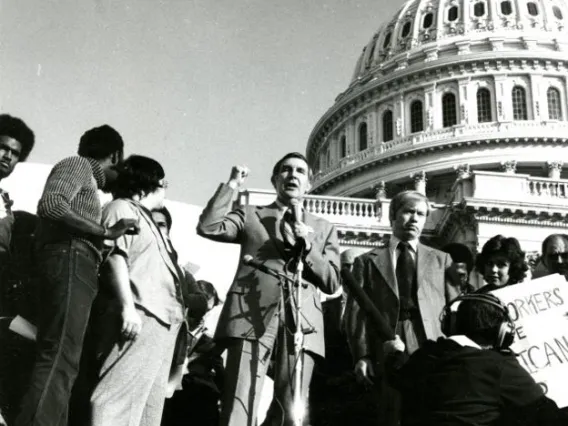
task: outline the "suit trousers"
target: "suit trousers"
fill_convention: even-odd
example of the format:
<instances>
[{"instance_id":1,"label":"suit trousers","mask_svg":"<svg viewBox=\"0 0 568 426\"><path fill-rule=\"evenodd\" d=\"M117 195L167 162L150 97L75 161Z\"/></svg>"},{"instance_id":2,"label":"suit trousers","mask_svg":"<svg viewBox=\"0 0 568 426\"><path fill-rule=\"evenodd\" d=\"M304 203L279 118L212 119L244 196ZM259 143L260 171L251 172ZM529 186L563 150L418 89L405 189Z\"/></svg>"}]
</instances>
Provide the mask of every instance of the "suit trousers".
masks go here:
<instances>
[{"instance_id":1,"label":"suit trousers","mask_svg":"<svg viewBox=\"0 0 568 426\"><path fill-rule=\"evenodd\" d=\"M22 401L20 413L15 424L19 426L67 426L68 407L72 388L78 373L83 344L92 305L98 290L98 257L94 250L82 241L73 240L66 242L45 245L36 252L37 269L40 281L39 290L40 310L39 315L35 365L28 390Z\"/></svg>"},{"instance_id":2,"label":"suit trousers","mask_svg":"<svg viewBox=\"0 0 568 426\"><path fill-rule=\"evenodd\" d=\"M167 387L177 335L181 324L166 325L144 311L136 309L142 319L142 328L136 339L125 342L120 341L120 326L115 321L113 329L108 331L109 340L102 344L109 347L108 355L103 362L98 381L91 397L91 426L100 426L118 425L125 426L160 426Z\"/></svg>"},{"instance_id":3,"label":"suit trousers","mask_svg":"<svg viewBox=\"0 0 568 426\"><path fill-rule=\"evenodd\" d=\"M222 397L221 426L257 426L257 421L259 400L265 376L274 350L274 394L263 426L293 425L292 399L294 380L294 369L296 362L294 355L292 329L288 329L284 320L283 309L279 308L274 315L262 337L257 340L232 339L227 348L226 379ZM303 404L306 410L303 424L308 424L307 406L309 395L309 385L311 380L314 364L314 356L309 352L303 351L302 356L303 372L302 377L301 392Z\"/></svg>"},{"instance_id":4,"label":"suit trousers","mask_svg":"<svg viewBox=\"0 0 568 426\"><path fill-rule=\"evenodd\" d=\"M379 424L386 426L396 426L400 425L401 417L401 402L400 393L389 385L384 375L379 385L379 411L380 419ZM399 321L396 328L396 334L400 336L406 347L406 351L410 355L416 351L427 339L420 315L407 320Z\"/></svg>"}]
</instances>

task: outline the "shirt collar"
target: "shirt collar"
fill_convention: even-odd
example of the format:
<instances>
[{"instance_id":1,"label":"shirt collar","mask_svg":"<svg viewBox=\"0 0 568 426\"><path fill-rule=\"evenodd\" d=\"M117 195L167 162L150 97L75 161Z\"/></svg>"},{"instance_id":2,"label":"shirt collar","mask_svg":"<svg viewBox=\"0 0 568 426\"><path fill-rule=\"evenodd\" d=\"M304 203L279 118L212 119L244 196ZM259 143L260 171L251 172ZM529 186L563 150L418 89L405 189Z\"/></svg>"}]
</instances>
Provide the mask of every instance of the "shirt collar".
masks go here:
<instances>
[{"instance_id":1,"label":"shirt collar","mask_svg":"<svg viewBox=\"0 0 568 426\"><path fill-rule=\"evenodd\" d=\"M389 248L392 254L395 252L401 240L396 237L396 236L392 235L390 238L389 243ZM407 242L414 252L415 253L417 253L418 238Z\"/></svg>"},{"instance_id":2,"label":"shirt collar","mask_svg":"<svg viewBox=\"0 0 568 426\"><path fill-rule=\"evenodd\" d=\"M99 162L97 160L90 158L86 158L89 163L90 163L95 181L96 179L97 187L100 189L104 188L106 184L106 177L103 169Z\"/></svg>"},{"instance_id":3,"label":"shirt collar","mask_svg":"<svg viewBox=\"0 0 568 426\"><path fill-rule=\"evenodd\" d=\"M288 206L282 203L280 200L276 199L275 202L280 212L284 213L285 212L289 209L290 209L290 206ZM302 212L304 209L301 201L300 202Z\"/></svg>"},{"instance_id":4,"label":"shirt collar","mask_svg":"<svg viewBox=\"0 0 568 426\"><path fill-rule=\"evenodd\" d=\"M275 202L279 210L282 212L286 211L288 208L289 207L285 205L279 200L277 198Z\"/></svg>"},{"instance_id":5,"label":"shirt collar","mask_svg":"<svg viewBox=\"0 0 568 426\"><path fill-rule=\"evenodd\" d=\"M448 338L448 339L453 341L459 345L463 347L470 347L478 349L482 349L478 344L466 336L464 335L453 335Z\"/></svg>"}]
</instances>

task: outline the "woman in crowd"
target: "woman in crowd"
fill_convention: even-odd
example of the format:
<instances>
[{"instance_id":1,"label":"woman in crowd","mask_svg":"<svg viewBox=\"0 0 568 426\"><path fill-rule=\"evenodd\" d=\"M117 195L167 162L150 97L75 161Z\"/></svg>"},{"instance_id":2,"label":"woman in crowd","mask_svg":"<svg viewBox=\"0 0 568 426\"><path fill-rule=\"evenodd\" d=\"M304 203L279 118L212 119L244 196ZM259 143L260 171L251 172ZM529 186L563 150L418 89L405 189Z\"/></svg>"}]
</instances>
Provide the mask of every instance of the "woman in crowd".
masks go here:
<instances>
[{"instance_id":1,"label":"woman in crowd","mask_svg":"<svg viewBox=\"0 0 568 426\"><path fill-rule=\"evenodd\" d=\"M502 235L496 235L486 242L476 260L476 268L481 273L486 284L477 291L480 293L484 293L492 291L504 286L513 285L521 282L526 278L528 269L525 259L525 254L521 249L520 245L517 239L513 238L507 238Z\"/></svg>"}]
</instances>

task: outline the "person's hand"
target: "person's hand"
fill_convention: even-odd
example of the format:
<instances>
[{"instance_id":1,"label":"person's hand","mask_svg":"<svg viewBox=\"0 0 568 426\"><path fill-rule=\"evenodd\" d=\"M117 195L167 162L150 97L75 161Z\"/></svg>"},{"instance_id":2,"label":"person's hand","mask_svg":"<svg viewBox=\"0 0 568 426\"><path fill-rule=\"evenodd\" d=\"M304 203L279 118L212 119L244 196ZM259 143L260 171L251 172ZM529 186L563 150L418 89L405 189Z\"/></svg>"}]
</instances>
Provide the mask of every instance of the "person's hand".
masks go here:
<instances>
[{"instance_id":1,"label":"person's hand","mask_svg":"<svg viewBox=\"0 0 568 426\"><path fill-rule=\"evenodd\" d=\"M311 231L311 228L302 222L298 221L293 224L293 233L297 240L303 240L305 244L305 249L308 253L311 249L311 243L308 239L308 235Z\"/></svg>"},{"instance_id":2,"label":"person's hand","mask_svg":"<svg viewBox=\"0 0 568 426\"><path fill-rule=\"evenodd\" d=\"M405 350L405 345L398 335L396 335L394 340L387 341L383 343L383 351L385 355L396 352L404 352Z\"/></svg>"},{"instance_id":3,"label":"person's hand","mask_svg":"<svg viewBox=\"0 0 568 426\"><path fill-rule=\"evenodd\" d=\"M141 330L142 326L142 320L139 314L134 306L127 306L122 308L121 315L121 319L122 323L121 328L121 333L122 337L126 340L133 340L137 337Z\"/></svg>"},{"instance_id":4,"label":"person's hand","mask_svg":"<svg viewBox=\"0 0 568 426\"><path fill-rule=\"evenodd\" d=\"M374 368L370 359L366 357L362 357L364 358L359 359L354 367L354 371L357 382L362 385L367 389L373 386L373 380L375 376Z\"/></svg>"},{"instance_id":5,"label":"person's hand","mask_svg":"<svg viewBox=\"0 0 568 426\"><path fill-rule=\"evenodd\" d=\"M243 185L249 173L249 169L245 166L237 165L232 168L230 176L228 183L232 188L237 188Z\"/></svg>"},{"instance_id":6,"label":"person's hand","mask_svg":"<svg viewBox=\"0 0 568 426\"><path fill-rule=\"evenodd\" d=\"M105 239L114 240L126 234L137 234L140 230L139 223L137 219L129 218L122 218L116 222L112 227L106 228L103 236Z\"/></svg>"}]
</instances>

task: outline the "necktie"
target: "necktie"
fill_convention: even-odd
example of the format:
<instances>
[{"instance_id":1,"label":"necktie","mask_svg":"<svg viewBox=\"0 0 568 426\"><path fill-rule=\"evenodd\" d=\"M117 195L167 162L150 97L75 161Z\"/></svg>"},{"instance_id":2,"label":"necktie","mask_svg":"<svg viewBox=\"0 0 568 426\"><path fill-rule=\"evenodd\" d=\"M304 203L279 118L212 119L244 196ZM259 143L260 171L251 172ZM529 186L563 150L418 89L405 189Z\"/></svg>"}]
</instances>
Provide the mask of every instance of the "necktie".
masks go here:
<instances>
[{"instance_id":1,"label":"necktie","mask_svg":"<svg viewBox=\"0 0 568 426\"><path fill-rule=\"evenodd\" d=\"M414 298L413 293L415 280L416 270L415 262L410 251L411 249L409 243L405 242L400 242L398 245L398 249L400 253L397 260L396 269L396 275L398 286L400 303L401 319L408 319L409 311L416 307L414 303Z\"/></svg>"},{"instance_id":2,"label":"necktie","mask_svg":"<svg viewBox=\"0 0 568 426\"><path fill-rule=\"evenodd\" d=\"M0 189L0 194L1 198L0 205L0 218L3 218L11 214L11 208L13 204L13 202L10 198L8 192L4 191L5 190Z\"/></svg>"},{"instance_id":3,"label":"necktie","mask_svg":"<svg viewBox=\"0 0 568 426\"><path fill-rule=\"evenodd\" d=\"M288 209L284 214L280 224L280 228L286 248L290 248L294 247L296 243L296 239L293 231L292 216L292 212Z\"/></svg>"}]
</instances>

